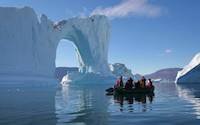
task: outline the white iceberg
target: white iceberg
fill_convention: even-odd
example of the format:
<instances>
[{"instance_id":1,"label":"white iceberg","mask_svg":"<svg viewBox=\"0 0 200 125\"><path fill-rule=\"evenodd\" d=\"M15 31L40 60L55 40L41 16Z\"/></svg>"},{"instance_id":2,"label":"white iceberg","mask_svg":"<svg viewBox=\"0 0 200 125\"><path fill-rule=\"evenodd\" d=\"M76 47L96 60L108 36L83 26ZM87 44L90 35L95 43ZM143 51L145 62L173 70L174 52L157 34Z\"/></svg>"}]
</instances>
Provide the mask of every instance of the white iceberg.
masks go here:
<instances>
[{"instance_id":1,"label":"white iceberg","mask_svg":"<svg viewBox=\"0 0 200 125\"><path fill-rule=\"evenodd\" d=\"M190 63L183 68L183 70L179 71L176 78L176 83L196 83L200 82L200 53L199 53L197 54L196 54Z\"/></svg>"},{"instance_id":2,"label":"white iceberg","mask_svg":"<svg viewBox=\"0 0 200 125\"><path fill-rule=\"evenodd\" d=\"M115 77L112 75L108 75L108 76L96 73L86 73L76 72L72 72L74 73L69 73L63 77L62 81L61 82L62 85L66 85L71 83L82 84L111 84L109 83L113 84L115 80Z\"/></svg>"},{"instance_id":3,"label":"white iceberg","mask_svg":"<svg viewBox=\"0 0 200 125\"><path fill-rule=\"evenodd\" d=\"M61 80L61 84L65 84L64 85L69 83L76 82L76 83L80 82L84 83L82 82L88 83L95 82L93 81L104 83L114 83L114 82L119 76L123 76L124 80L126 80L130 77L134 78L134 80L136 80L133 74L132 75L132 71L125 66L125 64L119 63L113 63L115 64L110 64L109 66L110 70L112 73L112 75L106 75L99 73L89 73L85 74L80 72L73 72L69 73L63 77L62 82Z\"/></svg>"},{"instance_id":4,"label":"white iceberg","mask_svg":"<svg viewBox=\"0 0 200 125\"><path fill-rule=\"evenodd\" d=\"M110 25L108 20L106 16L94 16L83 18L76 17L67 20L63 20L55 23L50 20L43 14L38 20L38 17L32 8L28 7L21 8L9 7L0 7L0 59L1 57L0 66L0 80L8 81L12 80L16 80L26 78L33 78L34 80L38 77L50 78L54 78L55 68L56 50L59 43L61 39L67 39L71 41L74 45L77 51L78 58L79 62L79 71L84 74L91 73L96 73L106 75L111 75L108 63L108 48L110 32Z\"/></svg>"},{"instance_id":5,"label":"white iceberg","mask_svg":"<svg viewBox=\"0 0 200 125\"><path fill-rule=\"evenodd\" d=\"M115 64L110 64L109 66L112 73L115 77L123 76L125 78L123 79L128 79L130 77L134 78L133 77L135 76L131 73L133 72L124 65L126 64L118 63L113 63Z\"/></svg>"}]
</instances>

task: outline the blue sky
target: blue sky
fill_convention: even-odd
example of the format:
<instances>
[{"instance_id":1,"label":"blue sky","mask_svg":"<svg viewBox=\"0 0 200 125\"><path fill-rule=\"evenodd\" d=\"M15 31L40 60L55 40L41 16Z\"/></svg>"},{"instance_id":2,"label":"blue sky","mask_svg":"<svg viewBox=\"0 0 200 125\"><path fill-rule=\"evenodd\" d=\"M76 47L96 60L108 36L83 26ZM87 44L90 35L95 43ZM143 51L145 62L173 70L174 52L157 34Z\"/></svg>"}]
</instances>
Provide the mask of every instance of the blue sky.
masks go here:
<instances>
[{"instance_id":1,"label":"blue sky","mask_svg":"<svg viewBox=\"0 0 200 125\"><path fill-rule=\"evenodd\" d=\"M109 62L112 63L118 62L126 64L134 73L140 73L144 74L153 72L159 69L173 67L182 67L188 63L191 59L200 49L200 0L104 0L93 0L91 1L79 0L7 0L0 0L0 6L15 6L17 7L30 6L35 9L36 13L39 15L45 13L51 20L56 21L76 16L88 15L98 13L107 15L110 18L112 30L111 34L109 50ZM61 41L58 47L56 64L59 66L77 66L78 64L73 46L69 41Z\"/></svg>"}]
</instances>

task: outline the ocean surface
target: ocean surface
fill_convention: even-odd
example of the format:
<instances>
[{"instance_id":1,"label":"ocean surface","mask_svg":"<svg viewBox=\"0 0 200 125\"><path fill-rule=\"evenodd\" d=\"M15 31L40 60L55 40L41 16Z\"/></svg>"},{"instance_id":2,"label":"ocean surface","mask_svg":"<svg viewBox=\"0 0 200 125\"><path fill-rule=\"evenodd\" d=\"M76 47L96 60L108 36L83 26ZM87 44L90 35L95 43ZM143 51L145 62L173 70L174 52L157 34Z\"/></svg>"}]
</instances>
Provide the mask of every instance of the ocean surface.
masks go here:
<instances>
[{"instance_id":1,"label":"ocean surface","mask_svg":"<svg viewBox=\"0 0 200 125\"><path fill-rule=\"evenodd\" d=\"M138 95L125 97L119 96L105 96L105 89L113 85L111 84L100 84L96 83L92 84L72 84L62 87L49 84L40 83L35 84L35 83L12 84L2 83L0 87L0 125L124 125L144 125L148 124L157 125L200 125L200 85L196 84L182 85L176 85L173 83L155 83L155 93L150 95Z\"/></svg>"}]
</instances>

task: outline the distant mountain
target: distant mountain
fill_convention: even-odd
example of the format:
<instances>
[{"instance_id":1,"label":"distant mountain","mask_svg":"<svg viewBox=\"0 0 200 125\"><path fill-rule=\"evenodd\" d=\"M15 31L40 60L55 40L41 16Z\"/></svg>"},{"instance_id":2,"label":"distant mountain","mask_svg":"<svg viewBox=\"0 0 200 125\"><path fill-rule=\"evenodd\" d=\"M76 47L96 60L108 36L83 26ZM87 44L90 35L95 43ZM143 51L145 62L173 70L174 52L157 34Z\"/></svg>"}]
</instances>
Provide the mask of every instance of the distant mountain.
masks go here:
<instances>
[{"instance_id":1,"label":"distant mountain","mask_svg":"<svg viewBox=\"0 0 200 125\"><path fill-rule=\"evenodd\" d=\"M165 82L174 82L176 78L178 71L182 70L182 68L165 68L167 69L162 69L151 74L145 75L146 78L150 78L154 80L157 80Z\"/></svg>"},{"instance_id":2,"label":"distant mountain","mask_svg":"<svg viewBox=\"0 0 200 125\"><path fill-rule=\"evenodd\" d=\"M79 68L78 70L78 67L57 67L55 72L55 76L59 81L63 80L61 79L70 72L78 72Z\"/></svg>"}]
</instances>

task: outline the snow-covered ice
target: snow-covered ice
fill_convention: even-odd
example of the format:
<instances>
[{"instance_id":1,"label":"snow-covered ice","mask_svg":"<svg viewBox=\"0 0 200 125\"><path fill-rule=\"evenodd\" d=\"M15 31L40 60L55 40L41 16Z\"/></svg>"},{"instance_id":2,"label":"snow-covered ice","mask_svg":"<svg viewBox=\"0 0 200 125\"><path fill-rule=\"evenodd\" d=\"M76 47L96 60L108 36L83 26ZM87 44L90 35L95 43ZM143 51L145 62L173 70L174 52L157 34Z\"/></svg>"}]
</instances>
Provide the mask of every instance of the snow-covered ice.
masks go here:
<instances>
[{"instance_id":1,"label":"snow-covered ice","mask_svg":"<svg viewBox=\"0 0 200 125\"><path fill-rule=\"evenodd\" d=\"M189 64L184 67L183 70L179 71L176 78L176 83L196 83L200 82L200 74L199 76L200 72L200 53L196 54Z\"/></svg>"},{"instance_id":2,"label":"snow-covered ice","mask_svg":"<svg viewBox=\"0 0 200 125\"><path fill-rule=\"evenodd\" d=\"M111 73L109 69L108 62L108 48L110 32L110 25L108 19L104 16L91 16L93 17L85 18L73 18L68 20L64 20L59 22L54 26L60 39L67 39L73 42L76 48L79 64L79 69L81 73L98 73L108 75Z\"/></svg>"},{"instance_id":3,"label":"snow-covered ice","mask_svg":"<svg viewBox=\"0 0 200 125\"><path fill-rule=\"evenodd\" d=\"M119 63L116 63L108 65L110 66L110 69L113 74L113 75L117 77L122 76L126 79L130 77L134 78L132 77L134 77L131 70L126 67L125 64Z\"/></svg>"},{"instance_id":4,"label":"snow-covered ice","mask_svg":"<svg viewBox=\"0 0 200 125\"><path fill-rule=\"evenodd\" d=\"M126 64L118 63L113 63L115 64L110 64L109 67L112 73L111 75L107 75L96 73L90 73L84 74L79 72L75 72L69 73L63 77L62 82L60 83L65 83L63 84L74 82L79 83L77 82L82 82L84 81L86 83L90 83L96 81L96 82L109 83L114 83L114 82L119 76L123 76L124 80L126 80L130 77L134 78L134 80L136 80L130 69L129 69L124 65Z\"/></svg>"},{"instance_id":5,"label":"snow-covered ice","mask_svg":"<svg viewBox=\"0 0 200 125\"><path fill-rule=\"evenodd\" d=\"M107 17L98 15L85 18L80 18L78 17L60 21L55 23L47 18L47 16L43 15L38 19L38 17L33 9L29 7L20 8L8 7L0 7L0 59L1 57L0 66L0 76L6 76L7 80L22 78L34 78L38 77L53 78L54 76L55 68L56 50L59 43L61 39L67 39L71 41L74 45L77 51L78 58L79 62L79 66L80 74L85 74L90 73L95 74L99 74L107 76L111 75L108 63L108 50L110 30L110 25ZM6 77L0 77L0 81L2 79Z\"/></svg>"}]
</instances>

